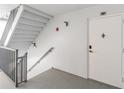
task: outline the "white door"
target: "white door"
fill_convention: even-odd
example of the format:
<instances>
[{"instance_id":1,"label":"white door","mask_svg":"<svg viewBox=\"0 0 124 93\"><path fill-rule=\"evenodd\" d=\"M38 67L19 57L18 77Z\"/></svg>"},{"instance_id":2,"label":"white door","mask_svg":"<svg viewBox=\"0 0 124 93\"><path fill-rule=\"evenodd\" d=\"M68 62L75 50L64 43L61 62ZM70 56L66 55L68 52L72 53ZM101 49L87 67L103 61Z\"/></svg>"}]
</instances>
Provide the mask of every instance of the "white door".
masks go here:
<instances>
[{"instance_id":1,"label":"white door","mask_svg":"<svg viewBox=\"0 0 124 93\"><path fill-rule=\"evenodd\" d=\"M121 42L122 34L122 20L121 16L108 16L104 17L96 18L89 20L89 78L106 83L117 87L122 87L122 81L121 83L122 77L122 72L121 74L122 68L121 60L122 56L122 40Z\"/></svg>"}]
</instances>

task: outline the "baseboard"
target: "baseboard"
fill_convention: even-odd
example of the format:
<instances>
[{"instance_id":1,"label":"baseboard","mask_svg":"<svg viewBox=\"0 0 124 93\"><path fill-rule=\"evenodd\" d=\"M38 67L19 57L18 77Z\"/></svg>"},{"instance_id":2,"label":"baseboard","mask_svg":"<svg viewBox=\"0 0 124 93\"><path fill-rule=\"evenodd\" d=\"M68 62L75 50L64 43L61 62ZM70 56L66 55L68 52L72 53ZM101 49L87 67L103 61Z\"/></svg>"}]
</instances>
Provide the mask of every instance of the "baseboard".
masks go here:
<instances>
[{"instance_id":1,"label":"baseboard","mask_svg":"<svg viewBox=\"0 0 124 93\"><path fill-rule=\"evenodd\" d=\"M85 79L89 79L87 78L86 78L82 76L81 76L68 72L61 69L55 68L57 67L53 67L50 69L54 69L62 72L67 73L71 75L73 75L77 77L78 77Z\"/></svg>"},{"instance_id":2,"label":"baseboard","mask_svg":"<svg viewBox=\"0 0 124 93\"><path fill-rule=\"evenodd\" d=\"M61 69L55 67L51 67L47 69L42 72L35 75L29 78L28 79L28 80L35 77L36 76L42 73L43 73L48 70L53 69L67 73L71 75L73 75L81 78L88 79L88 78L74 74Z\"/></svg>"}]
</instances>

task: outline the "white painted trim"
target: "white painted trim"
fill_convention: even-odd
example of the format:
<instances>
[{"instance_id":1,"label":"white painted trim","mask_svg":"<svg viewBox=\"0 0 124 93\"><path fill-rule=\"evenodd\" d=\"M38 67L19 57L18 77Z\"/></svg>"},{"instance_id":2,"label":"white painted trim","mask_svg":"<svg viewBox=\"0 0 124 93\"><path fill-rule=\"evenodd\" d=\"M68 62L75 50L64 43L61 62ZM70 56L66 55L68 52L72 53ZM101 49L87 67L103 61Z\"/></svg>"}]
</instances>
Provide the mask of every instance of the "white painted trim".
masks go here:
<instances>
[{"instance_id":1,"label":"white painted trim","mask_svg":"<svg viewBox=\"0 0 124 93\"><path fill-rule=\"evenodd\" d=\"M89 43L90 45L89 41L89 37L90 39L89 34L89 22L92 20L98 20L98 19L112 17L117 16L121 16L122 20L122 22L121 26L122 24L121 29L122 29L121 32L121 43L122 41L121 46L122 50L121 55L121 75L123 79L123 28L124 30L123 25L123 17L124 13L115 13L117 14L112 14L108 15L100 16L89 18L87 18L87 27L88 25L87 30L88 36L87 34L88 38L87 42L88 46L87 50L88 49L87 51L87 56L88 54L87 59L87 73L88 71L87 75L89 79L90 78L89 75L89 68L90 70L89 65L89 54L90 56L89 49ZM123 81L122 83L122 87L120 88L124 88L123 85Z\"/></svg>"},{"instance_id":2,"label":"white painted trim","mask_svg":"<svg viewBox=\"0 0 124 93\"><path fill-rule=\"evenodd\" d=\"M117 14L112 14L100 16L98 16L87 18L90 20L95 20L108 17L121 16L124 14L124 13L115 13Z\"/></svg>"},{"instance_id":3,"label":"white painted trim","mask_svg":"<svg viewBox=\"0 0 124 93\"><path fill-rule=\"evenodd\" d=\"M18 11L14 20L11 28L9 32L5 41L4 46L7 46L12 36L17 25L23 11L23 6L21 5L18 9Z\"/></svg>"},{"instance_id":4,"label":"white painted trim","mask_svg":"<svg viewBox=\"0 0 124 93\"><path fill-rule=\"evenodd\" d=\"M89 78L89 44L90 46L89 41L89 18L87 18L87 78Z\"/></svg>"}]
</instances>

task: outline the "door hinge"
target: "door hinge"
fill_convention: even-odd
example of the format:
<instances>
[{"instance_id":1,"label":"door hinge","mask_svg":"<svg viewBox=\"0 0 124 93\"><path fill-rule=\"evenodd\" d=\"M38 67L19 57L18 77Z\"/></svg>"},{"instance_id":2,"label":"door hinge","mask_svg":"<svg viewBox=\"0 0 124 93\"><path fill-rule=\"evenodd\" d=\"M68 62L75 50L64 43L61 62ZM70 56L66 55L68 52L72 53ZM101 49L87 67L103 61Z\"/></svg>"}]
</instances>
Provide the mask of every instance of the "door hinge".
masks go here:
<instances>
[{"instance_id":1,"label":"door hinge","mask_svg":"<svg viewBox=\"0 0 124 93\"><path fill-rule=\"evenodd\" d=\"M123 18L122 23L124 23L124 19Z\"/></svg>"},{"instance_id":2,"label":"door hinge","mask_svg":"<svg viewBox=\"0 0 124 93\"><path fill-rule=\"evenodd\" d=\"M124 82L124 77L122 77L122 82Z\"/></svg>"},{"instance_id":3,"label":"door hinge","mask_svg":"<svg viewBox=\"0 0 124 93\"><path fill-rule=\"evenodd\" d=\"M124 47L122 50L122 53L124 53Z\"/></svg>"}]
</instances>

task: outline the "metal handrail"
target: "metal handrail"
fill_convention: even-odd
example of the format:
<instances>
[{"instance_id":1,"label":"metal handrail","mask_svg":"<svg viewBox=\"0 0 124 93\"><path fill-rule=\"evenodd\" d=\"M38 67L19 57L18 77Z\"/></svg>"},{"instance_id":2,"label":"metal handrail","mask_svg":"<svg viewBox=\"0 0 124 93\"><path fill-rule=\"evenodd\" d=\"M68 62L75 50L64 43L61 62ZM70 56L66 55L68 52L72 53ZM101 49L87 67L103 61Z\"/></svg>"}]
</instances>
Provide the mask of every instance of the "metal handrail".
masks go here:
<instances>
[{"instance_id":1,"label":"metal handrail","mask_svg":"<svg viewBox=\"0 0 124 93\"><path fill-rule=\"evenodd\" d=\"M55 48L53 47L51 47L39 60L27 71L30 72L36 65L37 67L37 64L41 62L41 60L45 57L51 52L53 52L51 51Z\"/></svg>"}]
</instances>

